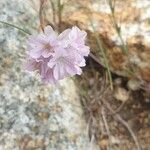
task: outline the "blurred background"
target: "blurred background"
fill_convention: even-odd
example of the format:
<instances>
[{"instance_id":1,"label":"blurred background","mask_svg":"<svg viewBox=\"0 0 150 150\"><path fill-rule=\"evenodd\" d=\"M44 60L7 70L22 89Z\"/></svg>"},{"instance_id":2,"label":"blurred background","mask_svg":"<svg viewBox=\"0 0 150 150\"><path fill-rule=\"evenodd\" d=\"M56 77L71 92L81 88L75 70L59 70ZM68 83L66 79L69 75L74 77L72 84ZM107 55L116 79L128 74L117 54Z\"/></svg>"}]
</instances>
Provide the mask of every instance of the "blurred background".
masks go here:
<instances>
[{"instance_id":1,"label":"blurred background","mask_svg":"<svg viewBox=\"0 0 150 150\"><path fill-rule=\"evenodd\" d=\"M150 0L53 0L1 0L0 3L0 150L98 150L148 150L150 147L150 117L149 113L150 109ZM87 32L87 39L86 43L90 48L91 52L87 60L87 65L83 70L83 75L65 79L54 85L44 85L40 80L37 74L29 74L24 70L23 65L26 56L27 50L26 42L29 35L25 32L36 33L41 32L46 25L51 25L58 33L68 28L76 25Z\"/></svg>"}]
</instances>

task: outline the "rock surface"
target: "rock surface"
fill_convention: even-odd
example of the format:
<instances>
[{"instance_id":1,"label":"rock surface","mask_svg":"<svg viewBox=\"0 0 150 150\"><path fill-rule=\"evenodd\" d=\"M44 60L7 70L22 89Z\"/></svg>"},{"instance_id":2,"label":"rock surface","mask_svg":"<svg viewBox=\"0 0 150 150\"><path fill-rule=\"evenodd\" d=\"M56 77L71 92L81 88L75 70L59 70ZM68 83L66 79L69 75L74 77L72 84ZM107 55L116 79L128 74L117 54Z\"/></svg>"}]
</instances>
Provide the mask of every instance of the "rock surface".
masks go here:
<instances>
[{"instance_id":1,"label":"rock surface","mask_svg":"<svg viewBox=\"0 0 150 150\"><path fill-rule=\"evenodd\" d=\"M112 20L112 15L109 6L106 2L108 0L104 0L98 1L99 0L90 1L92 0L84 1L80 1L76 5L77 9L72 11L66 18L71 22L75 22L81 27L85 29L93 30L91 26L88 14L87 8L81 7L86 5L90 11L90 16L97 31L103 40L104 46L105 47L110 66L113 71L124 76L129 77L141 79L146 81L150 81L150 0L126 0L124 1L116 0L115 7L115 21L120 29L121 38L124 42L122 43L120 38L115 29ZM123 54L121 46L124 43L125 46L127 42L128 53L127 55ZM96 43L93 39L90 43L91 43L91 50L96 51L95 47ZM72 4L73 8L75 6ZM102 62L102 57L101 60Z\"/></svg>"},{"instance_id":2,"label":"rock surface","mask_svg":"<svg viewBox=\"0 0 150 150\"><path fill-rule=\"evenodd\" d=\"M0 24L0 150L46 150L82 150L87 149L88 141L86 137L85 132L86 124L82 113L82 109L80 103L79 98L76 92L76 88L73 81L69 79L63 80L59 84L51 86L52 85L43 85L37 76L27 74L23 69L22 66L23 59L25 58L26 48L25 42L27 35L11 27ZM27 1L19 0L2 0L0 3L0 16L1 20L14 24L22 28L27 29L31 31L37 27L38 21L37 12L33 9L32 9Z\"/></svg>"}]
</instances>

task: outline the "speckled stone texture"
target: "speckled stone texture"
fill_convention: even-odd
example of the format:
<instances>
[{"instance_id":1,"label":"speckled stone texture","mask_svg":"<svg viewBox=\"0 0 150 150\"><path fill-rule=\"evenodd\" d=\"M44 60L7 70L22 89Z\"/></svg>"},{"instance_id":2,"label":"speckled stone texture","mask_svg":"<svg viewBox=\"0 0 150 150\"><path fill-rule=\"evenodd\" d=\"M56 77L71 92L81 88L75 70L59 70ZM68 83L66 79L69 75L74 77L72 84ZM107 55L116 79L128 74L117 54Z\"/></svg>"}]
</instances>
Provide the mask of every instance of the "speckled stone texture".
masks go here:
<instances>
[{"instance_id":1,"label":"speckled stone texture","mask_svg":"<svg viewBox=\"0 0 150 150\"><path fill-rule=\"evenodd\" d=\"M43 85L37 75L30 75L25 72L22 67L22 63L25 57L26 49L26 41L27 35L11 27L0 24L0 150L86 150L88 146L88 140L85 133L86 125L78 96L76 92L76 88L73 81L70 79L62 80L59 84L51 86L52 85ZM11 23L28 30L31 32L37 28L38 24L38 17L36 11L30 7L29 1L19 0L2 0L0 3L0 19Z\"/></svg>"}]
</instances>

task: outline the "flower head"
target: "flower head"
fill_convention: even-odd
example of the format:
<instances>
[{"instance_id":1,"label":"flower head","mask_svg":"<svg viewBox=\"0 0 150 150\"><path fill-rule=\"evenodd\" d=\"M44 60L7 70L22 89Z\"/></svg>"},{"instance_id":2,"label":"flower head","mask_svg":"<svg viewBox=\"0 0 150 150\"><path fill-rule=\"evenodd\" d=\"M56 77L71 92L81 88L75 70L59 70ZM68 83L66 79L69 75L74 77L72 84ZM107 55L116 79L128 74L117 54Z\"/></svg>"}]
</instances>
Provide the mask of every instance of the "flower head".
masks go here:
<instances>
[{"instance_id":1,"label":"flower head","mask_svg":"<svg viewBox=\"0 0 150 150\"><path fill-rule=\"evenodd\" d=\"M74 56L70 51L69 53L65 50L67 49L62 48L58 48L57 50L56 48L54 55L53 53L53 58L48 62L48 66L51 68L53 68L54 72L54 77L56 80L63 79L63 78L68 76L72 76L76 74L81 74L81 70L76 62L76 60Z\"/></svg>"},{"instance_id":2,"label":"flower head","mask_svg":"<svg viewBox=\"0 0 150 150\"><path fill-rule=\"evenodd\" d=\"M44 29L44 33L37 35L31 36L28 41L29 53L30 57L34 58L35 59L40 58L42 55L44 58L48 58L54 51L54 49L57 44L57 35L50 26L48 26Z\"/></svg>"},{"instance_id":3,"label":"flower head","mask_svg":"<svg viewBox=\"0 0 150 150\"><path fill-rule=\"evenodd\" d=\"M26 70L31 71L37 71L40 75L42 80L46 83L54 83L58 80L62 79L66 77L75 75L76 74L80 75L82 72L81 67L85 66L85 56L88 56L89 52L89 47L85 45L86 32L85 31L81 31L78 27L73 27L72 29L68 29L64 31L59 35L57 37L57 35L50 26L48 26L44 29L44 33L40 34L36 36L31 36L28 41L29 49L28 58L26 64Z\"/></svg>"},{"instance_id":4,"label":"flower head","mask_svg":"<svg viewBox=\"0 0 150 150\"><path fill-rule=\"evenodd\" d=\"M53 70L47 66L47 64L49 60L49 58L40 57L39 59L34 59L30 57L26 60L25 67L25 69L30 72L36 71L40 74L41 78L44 83L50 83L52 84L56 82L56 80L54 78L53 74Z\"/></svg>"}]
</instances>

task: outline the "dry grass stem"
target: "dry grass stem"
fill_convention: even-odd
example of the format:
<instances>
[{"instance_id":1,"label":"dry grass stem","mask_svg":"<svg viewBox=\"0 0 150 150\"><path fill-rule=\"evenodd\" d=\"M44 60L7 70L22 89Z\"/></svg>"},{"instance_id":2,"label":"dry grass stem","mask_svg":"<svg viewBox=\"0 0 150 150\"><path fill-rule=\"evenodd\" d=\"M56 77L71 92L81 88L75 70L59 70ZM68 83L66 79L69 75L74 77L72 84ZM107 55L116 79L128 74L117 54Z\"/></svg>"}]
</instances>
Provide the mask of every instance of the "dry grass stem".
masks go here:
<instances>
[{"instance_id":1,"label":"dry grass stem","mask_svg":"<svg viewBox=\"0 0 150 150\"><path fill-rule=\"evenodd\" d=\"M111 140L111 136L109 128L107 121L105 112L105 108L103 106L101 109L101 112L103 120L107 134L109 139L109 143L108 150L111 150L112 148L111 149L112 145Z\"/></svg>"},{"instance_id":2,"label":"dry grass stem","mask_svg":"<svg viewBox=\"0 0 150 150\"><path fill-rule=\"evenodd\" d=\"M127 55L128 53L128 48L123 39L121 33L121 28L118 24L115 16L115 2L117 1L113 0L106 0L106 2L107 2L109 6L111 11L111 15L110 18L115 29L117 33L121 43L121 48L123 53Z\"/></svg>"},{"instance_id":3,"label":"dry grass stem","mask_svg":"<svg viewBox=\"0 0 150 150\"><path fill-rule=\"evenodd\" d=\"M129 132L134 141L137 148L137 150L141 150L141 147L138 141L138 139L133 131L127 122L118 114L114 115L113 115L114 119L120 122ZM102 100L107 109L113 114L116 113L115 112L111 107L108 102L107 102L104 100Z\"/></svg>"}]
</instances>

